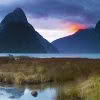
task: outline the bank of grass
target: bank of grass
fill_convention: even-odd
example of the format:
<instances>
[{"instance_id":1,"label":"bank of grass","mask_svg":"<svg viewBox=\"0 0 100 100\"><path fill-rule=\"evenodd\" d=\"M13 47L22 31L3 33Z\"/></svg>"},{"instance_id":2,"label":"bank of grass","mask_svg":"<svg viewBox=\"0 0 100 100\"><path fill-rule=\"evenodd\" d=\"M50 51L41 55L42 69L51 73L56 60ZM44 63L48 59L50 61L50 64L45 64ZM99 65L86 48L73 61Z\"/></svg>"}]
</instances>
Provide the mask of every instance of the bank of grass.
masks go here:
<instances>
[{"instance_id":1,"label":"bank of grass","mask_svg":"<svg viewBox=\"0 0 100 100\"><path fill-rule=\"evenodd\" d=\"M85 99L86 100L100 100L100 76L96 75L97 76L93 76L90 78L88 80L84 85L83 83L83 92ZM82 86L80 88L82 91ZM86 86L87 86L87 87L86 88Z\"/></svg>"},{"instance_id":2,"label":"bank of grass","mask_svg":"<svg viewBox=\"0 0 100 100\"><path fill-rule=\"evenodd\" d=\"M4 83L15 84L37 84L49 82L53 82L62 83L67 81L71 81L82 80L87 80L90 76L99 75L100 73L100 60L86 59L80 59L76 58L72 59L67 59L61 58L63 59L57 58L45 59L41 59L29 58L25 57L14 59L16 58L11 58L3 57L5 58L0 58L0 82Z\"/></svg>"},{"instance_id":3,"label":"bank of grass","mask_svg":"<svg viewBox=\"0 0 100 100\"><path fill-rule=\"evenodd\" d=\"M80 82L74 83L69 87L66 85L62 86L59 91L57 96L57 100L67 100L65 99L72 100L100 100L100 75L95 75L88 78L89 79Z\"/></svg>"}]
</instances>

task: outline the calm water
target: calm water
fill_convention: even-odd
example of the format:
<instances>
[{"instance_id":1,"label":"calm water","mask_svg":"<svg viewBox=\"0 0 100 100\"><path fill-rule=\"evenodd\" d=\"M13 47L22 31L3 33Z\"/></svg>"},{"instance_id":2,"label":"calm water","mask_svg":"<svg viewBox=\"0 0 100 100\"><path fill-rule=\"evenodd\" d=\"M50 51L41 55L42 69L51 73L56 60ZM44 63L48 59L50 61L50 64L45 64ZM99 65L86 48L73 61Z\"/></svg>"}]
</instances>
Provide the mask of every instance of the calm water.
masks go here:
<instances>
[{"instance_id":1,"label":"calm water","mask_svg":"<svg viewBox=\"0 0 100 100\"><path fill-rule=\"evenodd\" d=\"M39 58L89 58L96 59L100 59L100 54L95 53L97 54L22 54L16 53L18 54L10 53L11 54L5 53L1 53L0 56L7 56L11 55L18 56L25 56Z\"/></svg>"},{"instance_id":2,"label":"calm water","mask_svg":"<svg viewBox=\"0 0 100 100\"><path fill-rule=\"evenodd\" d=\"M53 87L42 86L30 87L31 88L27 87L23 87L25 88L21 87L20 88L16 87L4 86L0 86L0 100L56 100L57 93L57 89ZM32 91L38 92L37 93L37 95L36 96L32 96Z\"/></svg>"},{"instance_id":3,"label":"calm water","mask_svg":"<svg viewBox=\"0 0 100 100\"><path fill-rule=\"evenodd\" d=\"M76 92L72 89L74 89L76 85L75 83L66 83L62 85L58 85L52 84L53 85L48 84L50 85L47 84L43 85L45 84L39 85L27 86L21 87L23 86L18 87L14 86L0 85L0 100L100 100L100 90L99 92L97 88L96 92L95 90L93 90L90 92L88 93L91 93L87 95L86 93L86 95L82 94L83 93L81 90L82 97L83 95L83 98L77 97L76 93L78 93L78 94L80 93L76 91ZM68 92L70 88L71 89L75 92ZM36 95L32 96L33 91L34 93L35 91ZM71 96L67 94L71 93ZM75 93L75 95L72 94Z\"/></svg>"}]
</instances>

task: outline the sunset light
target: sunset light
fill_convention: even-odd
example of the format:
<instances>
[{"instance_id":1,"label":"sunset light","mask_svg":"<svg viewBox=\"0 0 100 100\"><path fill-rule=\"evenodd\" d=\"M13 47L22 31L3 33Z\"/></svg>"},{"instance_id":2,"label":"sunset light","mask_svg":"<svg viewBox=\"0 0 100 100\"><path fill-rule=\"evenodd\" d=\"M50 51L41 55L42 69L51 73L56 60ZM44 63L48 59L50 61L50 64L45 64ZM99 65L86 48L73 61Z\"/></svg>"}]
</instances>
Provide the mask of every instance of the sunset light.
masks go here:
<instances>
[{"instance_id":1,"label":"sunset light","mask_svg":"<svg viewBox=\"0 0 100 100\"><path fill-rule=\"evenodd\" d=\"M70 24L68 28L70 32L76 32L81 29L86 29L88 27L82 24L71 24L71 26Z\"/></svg>"},{"instance_id":2,"label":"sunset light","mask_svg":"<svg viewBox=\"0 0 100 100\"><path fill-rule=\"evenodd\" d=\"M75 34L78 30L82 29L86 29L87 27L87 26L83 24L76 23L70 24L69 23L61 25L64 26L59 28L60 29L36 29L42 36L50 42L51 42L57 39L65 37L71 35ZM34 25L34 22L35 21L31 21L32 24ZM61 23L60 22L60 24L61 24ZM32 23L32 22L33 22L33 23Z\"/></svg>"},{"instance_id":3,"label":"sunset light","mask_svg":"<svg viewBox=\"0 0 100 100\"><path fill-rule=\"evenodd\" d=\"M62 21L62 26L66 34L66 36L75 34L78 30L84 29L88 28L88 26L84 24L77 23L71 22L65 22L67 23L63 22Z\"/></svg>"}]
</instances>

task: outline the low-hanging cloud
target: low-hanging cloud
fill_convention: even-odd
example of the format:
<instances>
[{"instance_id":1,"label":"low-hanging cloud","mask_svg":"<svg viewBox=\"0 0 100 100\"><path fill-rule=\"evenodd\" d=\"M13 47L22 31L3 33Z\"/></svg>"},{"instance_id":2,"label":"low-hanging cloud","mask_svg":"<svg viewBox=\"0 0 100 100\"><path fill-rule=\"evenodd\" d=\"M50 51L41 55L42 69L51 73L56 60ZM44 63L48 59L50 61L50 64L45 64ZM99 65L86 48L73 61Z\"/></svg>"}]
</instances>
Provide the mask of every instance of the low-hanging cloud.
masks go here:
<instances>
[{"instance_id":1,"label":"low-hanging cloud","mask_svg":"<svg viewBox=\"0 0 100 100\"><path fill-rule=\"evenodd\" d=\"M89 24L93 24L100 19L100 15L99 10L100 12L100 6L99 8L100 1L98 0L76 0L78 1L74 0L68 0L70 1L66 0L33 0L35 1L31 0L14 0L14 3L13 0L4 0L5 1L2 1L6 3L0 3L0 18L2 18L8 13L15 9L16 7L20 7L26 12L27 16L32 16L34 18L49 18L49 17L67 21L67 20L71 21L84 23ZM7 1L8 1L10 2L8 4ZM11 2L13 3L10 3Z\"/></svg>"}]
</instances>

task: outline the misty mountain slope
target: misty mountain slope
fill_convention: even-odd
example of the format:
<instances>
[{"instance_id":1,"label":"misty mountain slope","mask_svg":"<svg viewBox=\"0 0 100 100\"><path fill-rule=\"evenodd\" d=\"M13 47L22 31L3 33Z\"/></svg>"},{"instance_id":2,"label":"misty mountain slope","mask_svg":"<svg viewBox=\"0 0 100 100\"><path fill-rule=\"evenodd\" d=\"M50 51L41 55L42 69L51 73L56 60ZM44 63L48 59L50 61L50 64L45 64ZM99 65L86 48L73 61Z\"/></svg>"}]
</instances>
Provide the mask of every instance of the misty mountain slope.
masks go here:
<instances>
[{"instance_id":1,"label":"misty mountain slope","mask_svg":"<svg viewBox=\"0 0 100 100\"><path fill-rule=\"evenodd\" d=\"M100 22L98 23L97 24L95 28L80 30L73 35L69 36L53 41L52 43L60 52L61 53L100 53Z\"/></svg>"},{"instance_id":2,"label":"misty mountain slope","mask_svg":"<svg viewBox=\"0 0 100 100\"><path fill-rule=\"evenodd\" d=\"M58 52L56 48L46 40L37 32L35 30L32 26L32 25L29 24L25 15L22 9L18 8L13 11L13 12L8 14L2 21L0 25L0 53L56 53Z\"/></svg>"}]
</instances>

